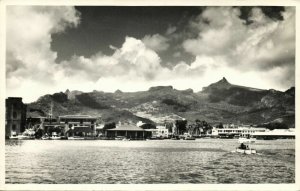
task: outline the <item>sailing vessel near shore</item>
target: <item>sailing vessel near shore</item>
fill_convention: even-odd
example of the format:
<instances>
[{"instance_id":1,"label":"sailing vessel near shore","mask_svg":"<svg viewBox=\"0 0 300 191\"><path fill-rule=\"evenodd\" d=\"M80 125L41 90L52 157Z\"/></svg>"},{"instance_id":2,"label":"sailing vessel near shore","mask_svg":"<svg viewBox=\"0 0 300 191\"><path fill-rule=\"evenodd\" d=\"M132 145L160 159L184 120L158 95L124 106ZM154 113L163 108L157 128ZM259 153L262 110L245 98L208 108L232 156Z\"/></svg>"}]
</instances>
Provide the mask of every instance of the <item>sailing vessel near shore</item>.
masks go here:
<instances>
[{"instance_id":1,"label":"sailing vessel near shore","mask_svg":"<svg viewBox=\"0 0 300 191\"><path fill-rule=\"evenodd\" d=\"M249 148L244 149L238 148L237 147L235 152L239 153L248 154L256 154L257 152L255 149Z\"/></svg>"},{"instance_id":2,"label":"sailing vessel near shore","mask_svg":"<svg viewBox=\"0 0 300 191\"><path fill-rule=\"evenodd\" d=\"M238 142L242 144L237 148L236 148L235 152L239 153L248 154L255 154L258 152L255 149L251 148L251 144L255 143L256 138L252 138L248 137L250 138L239 138Z\"/></svg>"},{"instance_id":3,"label":"sailing vessel near shore","mask_svg":"<svg viewBox=\"0 0 300 191\"><path fill-rule=\"evenodd\" d=\"M11 134L13 135L9 137L9 139L14 140L27 140L36 138L34 136L34 130L30 129L26 129L25 132L21 133L23 134L18 135L15 133Z\"/></svg>"}]
</instances>

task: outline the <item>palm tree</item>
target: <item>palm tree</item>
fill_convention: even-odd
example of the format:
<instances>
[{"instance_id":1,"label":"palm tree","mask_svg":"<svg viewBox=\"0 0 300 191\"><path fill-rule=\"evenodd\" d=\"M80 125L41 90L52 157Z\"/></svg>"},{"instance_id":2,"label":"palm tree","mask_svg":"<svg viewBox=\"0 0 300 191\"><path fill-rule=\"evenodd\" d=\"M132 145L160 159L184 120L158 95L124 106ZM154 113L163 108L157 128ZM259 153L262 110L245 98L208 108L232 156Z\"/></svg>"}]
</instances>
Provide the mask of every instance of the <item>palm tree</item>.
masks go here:
<instances>
[{"instance_id":1,"label":"palm tree","mask_svg":"<svg viewBox=\"0 0 300 191\"><path fill-rule=\"evenodd\" d=\"M193 135L195 130L195 125L194 124L190 124L189 126L188 124L187 131L190 135Z\"/></svg>"},{"instance_id":2,"label":"palm tree","mask_svg":"<svg viewBox=\"0 0 300 191\"><path fill-rule=\"evenodd\" d=\"M201 133L203 130L203 125L202 121L201 121L198 119L196 119L195 122L195 133L198 137L200 135L201 137Z\"/></svg>"}]
</instances>

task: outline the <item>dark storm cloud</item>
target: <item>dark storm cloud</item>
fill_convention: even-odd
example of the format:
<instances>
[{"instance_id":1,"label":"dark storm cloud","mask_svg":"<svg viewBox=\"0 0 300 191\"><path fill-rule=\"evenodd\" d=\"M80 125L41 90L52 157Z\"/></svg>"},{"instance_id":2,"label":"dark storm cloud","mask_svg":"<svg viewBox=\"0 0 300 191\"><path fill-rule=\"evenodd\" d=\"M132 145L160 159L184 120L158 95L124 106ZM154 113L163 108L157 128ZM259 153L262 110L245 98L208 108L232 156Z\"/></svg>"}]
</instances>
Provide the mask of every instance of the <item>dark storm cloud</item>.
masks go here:
<instances>
[{"instance_id":1,"label":"dark storm cloud","mask_svg":"<svg viewBox=\"0 0 300 191\"><path fill-rule=\"evenodd\" d=\"M265 15L270 18L274 20L275 21L279 20L279 21L284 19L281 13L285 11L285 8L281 6L274 6L270 7L264 6L240 6L242 7L238 7L241 11L240 18L246 21L246 24L250 24L253 23L253 20L251 20L252 9L255 8L260 8Z\"/></svg>"},{"instance_id":2,"label":"dark storm cloud","mask_svg":"<svg viewBox=\"0 0 300 191\"><path fill-rule=\"evenodd\" d=\"M81 25L75 29L68 29L65 33L53 35L53 41L51 45L53 50L58 52L58 57L56 61L67 60L73 56L74 54L89 57L101 50L105 54L112 54L114 51L107 47L111 45L117 47L121 46L126 36L130 36L138 39L142 39L147 35L153 35L157 34L164 35L170 26L178 26L179 28L184 25L192 17L199 14L200 7L179 6L175 7L163 7L165 6L153 7L149 6L145 7L132 7L128 6L124 7L120 6L79 6L75 8L81 13ZM169 54L166 51L162 56Z\"/></svg>"}]
</instances>

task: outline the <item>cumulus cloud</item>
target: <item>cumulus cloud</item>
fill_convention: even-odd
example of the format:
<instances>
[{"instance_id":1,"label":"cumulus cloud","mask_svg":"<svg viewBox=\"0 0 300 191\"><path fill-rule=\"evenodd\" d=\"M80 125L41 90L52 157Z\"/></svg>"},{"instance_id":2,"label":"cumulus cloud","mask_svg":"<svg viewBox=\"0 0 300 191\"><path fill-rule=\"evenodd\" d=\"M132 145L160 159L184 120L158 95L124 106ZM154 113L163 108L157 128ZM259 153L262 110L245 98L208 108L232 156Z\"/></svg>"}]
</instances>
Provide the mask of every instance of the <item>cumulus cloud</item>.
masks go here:
<instances>
[{"instance_id":1,"label":"cumulus cloud","mask_svg":"<svg viewBox=\"0 0 300 191\"><path fill-rule=\"evenodd\" d=\"M6 66L7 80L7 96L23 96L27 102L36 100L41 95L69 89L77 89L85 91L90 91L93 89L108 90L115 89L136 90L147 87L147 84L159 84L159 80L171 75L171 71L162 67L160 58L154 50L164 50L168 46L165 38L159 35L147 36L144 39L147 43L135 38L130 37L126 37L124 42L120 48L110 46L115 52L111 55L105 55L100 52L90 57L85 57L81 55L74 55L71 59L58 63L55 61L58 54L51 49L52 34L66 31L66 27L75 27L79 24L80 16L74 7L48 7L12 6L7 9L7 62Z\"/></svg>"},{"instance_id":2,"label":"cumulus cloud","mask_svg":"<svg viewBox=\"0 0 300 191\"><path fill-rule=\"evenodd\" d=\"M114 91L118 89L128 91L147 90L150 86L163 85L172 85L176 88L181 89L193 88L197 92L204 86L217 81L224 76L233 83L261 88L285 88L294 82L295 32L295 9L287 8L283 15L284 21L275 21L268 18L258 9L253 9L251 17L253 21L250 25L245 25L244 21L239 18L239 9L227 7L218 8L214 7L208 8L194 20L189 23L192 30L198 34L196 38L187 38L182 44L185 51L195 56L192 62L183 61L167 64L173 67L165 67L158 53L169 48L170 40L159 34L147 35L142 39L131 37L124 37L124 41L120 47L108 46L114 52L110 55L106 55L100 52L89 57L75 54L71 59L56 63L57 53L51 50L51 34L63 32L69 27L76 27L80 22L80 15L74 7L48 7L12 6L7 8L7 58L6 62L7 86L7 96L23 96L27 102L36 100L40 96L47 93L52 93L69 89L75 89L83 91L101 90L106 91ZM176 27L169 27L167 33L171 35L176 31ZM179 59L182 53L177 50L172 55Z\"/></svg>"},{"instance_id":3,"label":"cumulus cloud","mask_svg":"<svg viewBox=\"0 0 300 191\"><path fill-rule=\"evenodd\" d=\"M240 15L239 10L228 7L223 8L209 8L204 11L197 19L198 23L192 22L193 28L198 31L198 37L195 39L188 39L183 42L184 49L194 55L208 55L210 56L227 54L233 49L238 42L241 42L243 36L240 36L245 32L246 26L244 29L243 27L239 28L236 26L243 26L243 21L237 17Z\"/></svg>"},{"instance_id":4,"label":"cumulus cloud","mask_svg":"<svg viewBox=\"0 0 300 191\"><path fill-rule=\"evenodd\" d=\"M162 51L167 50L169 46L168 41L169 40L165 37L159 34L156 34L152 35L146 35L142 40L147 47L156 51Z\"/></svg>"},{"instance_id":5,"label":"cumulus cloud","mask_svg":"<svg viewBox=\"0 0 300 191\"><path fill-rule=\"evenodd\" d=\"M266 16L259 8L253 8L249 19L253 22L248 25L239 17L241 13L238 8L226 7L209 7L204 12L191 22L192 28L198 32L198 36L195 38L186 39L183 43L184 50L196 56L206 56L222 58L226 67L234 68L235 70L239 70L242 74L252 70L258 73L264 76L268 82L275 81L279 84L276 88L282 89L286 84L294 85L295 51L295 8L289 6L283 14L283 21L275 21ZM281 77L274 78L264 75L267 73L271 75L270 71L282 71L282 73L275 72ZM278 80L287 80L287 83L283 83Z\"/></svg>"},{"instance_id":6,"label":"cumulus cloud","mask_svg":"<svg viewBox=\"0 0 300 191\"><path fill-rule=\"evenodd\" d=\"M130 75L134 77L138 76L147 80L151 80L155 78L156 74L162 69L160 63L160 58L154 50L148 49L142 41L131 37L126 37L125 41L121 48L115 48L115 52L110 56L99 54L94 55L89 58L86 58L82 56L75 56L70 60L62 62L62 65L67 75L70 76L75 75L82 72L81 75L92 80L96 81L100 78L111 76L126 76Z\"/></svg>"},{"instance_id":7,"label":"cumulus cloud","mask_svg":"<svg viewBox=\"0 0 300 191\"><path fill-rule=\"evenodd\" d=\"M8 65L9 69L7 74L9 77L11 72L24 73L30 73L34 74L35 72L30 70L47 72L46 68L49 68L49 64L53 64L53 63L57 56L55 52L51 51L50 47L51 45L51 34L62 32L66 27L78 25L79 21L78 13L76 12L74 8L68 7L52 7L51 9L43 7L37 6L32 7L28 6L10 6L7 10L7 21L6 25L7 33L7 55L10 62ZM15 67L13 64L21 65L24 67ZM21 71L16 71L17 69L21 69ZM27 70L22 70L23 68Z\"/></svg>"},{"instance_id":8,"label":"cumulus cloud","mask_svg":"<svg viewBox=\"0 0 300 191\"><path fill-rule=\"evenodd\" d=\"M6 55L6 59L7 93L10 94L22 95L26 92L30 92L30 88L23 92L20 87L35 87L35 84L42 84L39 89L42 89L42 85L49 86L55 82L55 75L58 66L55 62L58 53L51 51L51 34L63 32L68 27L75 27L80 23L79 13L72 7L54 7L30 6L8 6L7 11L6 34L7 34Z\"/></svg>"}]
</instances>

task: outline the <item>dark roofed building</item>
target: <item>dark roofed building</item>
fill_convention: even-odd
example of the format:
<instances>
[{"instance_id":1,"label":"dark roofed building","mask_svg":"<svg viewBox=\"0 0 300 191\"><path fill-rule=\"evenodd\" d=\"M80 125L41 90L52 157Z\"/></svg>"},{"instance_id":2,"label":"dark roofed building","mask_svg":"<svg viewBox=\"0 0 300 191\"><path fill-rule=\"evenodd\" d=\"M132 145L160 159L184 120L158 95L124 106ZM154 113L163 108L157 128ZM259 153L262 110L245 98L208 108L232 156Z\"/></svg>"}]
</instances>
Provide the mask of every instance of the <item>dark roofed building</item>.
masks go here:
<instances>
[{"instance_id":1,"label":"dark roofed building","mask_svg":"<svg viewBox=\"0 0 300 191\"><path fill-rule=\"evenodd\" d=\"M147 132L143 129L140 127L135 126L137 125L126 124L122 124L124 125L120 125L116 128L112 129L108 129L104 130L106 137L111 138L121 137L125 137L128 139L144 139L149 136L148 133L150 132Z\"/></svg>"},{"instance_id":2,"label":"dark roofed building","mask_svg":"<svg viewBox=\"0 0 300 191\"><path fill-rule=\"evenodd\" d=\"M33 126L41 124L46 118L45 114L42 111L30 109L30 110L26 112L28 113L25 115L27 115L26 124L27 127L33 127Z\"/></svg>"}]
</instances>

